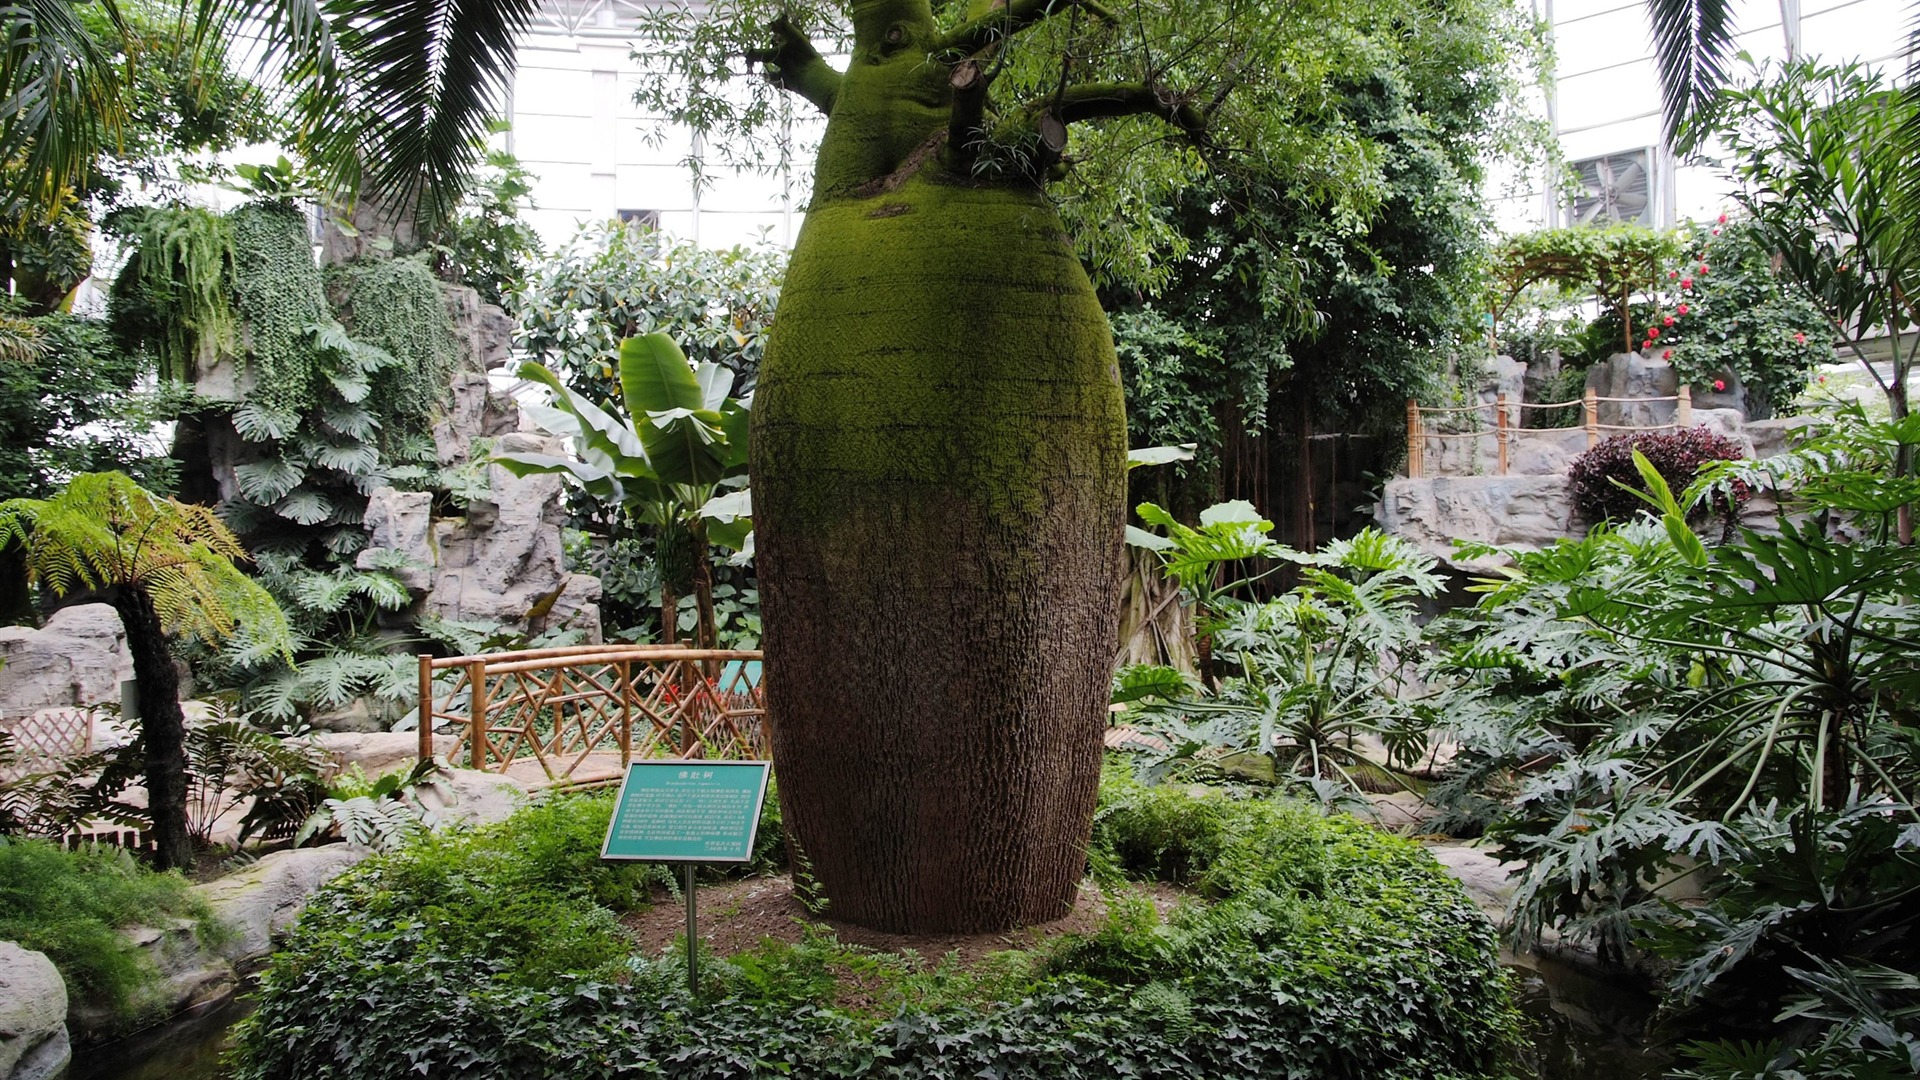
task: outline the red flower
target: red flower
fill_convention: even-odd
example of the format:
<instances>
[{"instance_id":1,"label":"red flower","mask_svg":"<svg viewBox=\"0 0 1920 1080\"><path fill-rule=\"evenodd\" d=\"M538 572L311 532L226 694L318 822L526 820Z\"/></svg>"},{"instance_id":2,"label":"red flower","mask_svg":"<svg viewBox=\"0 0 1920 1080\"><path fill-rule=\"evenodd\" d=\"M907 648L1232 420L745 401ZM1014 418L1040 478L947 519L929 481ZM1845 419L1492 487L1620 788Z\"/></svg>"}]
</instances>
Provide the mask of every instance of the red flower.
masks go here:
<instances>
[{"instance_id":1,"label":"red flower","mask_svg":"<svg viewBox=\"0 0 1920 1080\"><path fill-rule=\"evenodd\" d=\"M1659 330L1656 328L1649 328L1647 331L1647 336L1649 340L1657 339L1659 335Z\"/></svg>"},{"instance_id":2,"label":"red flower","mask_svg":"<svg viewBox=\"0 0 1920 1080\"><path fill-rule=\"evenodd\" d=\"M1685 289L1689 289L1692 287L1693 281L1691 277L1681 279L1680 284Z\"/></svg>"},{"instance_id":3,"label":"red flower","mask_svg":"<svg viewBox=\"0 0 1920 1080\"><path fill-rule=\"evenodd\" d=\"M1668 316L1663 319L1663 326L1671 327L1674 323L1674 317Z\"/></svg>"},{"instance_id":4,"label":"red flower","mask_svg":"<svg viewBox=\"0 0 1920 1080\"><path fill-rule=\"evenodd\" d=\"M1703 275L1707 274L1709 271L1709 266L1704 262L1700 264L1699 263L1698 272Z\"/></svg>"},{"instance_id":5,"label":"red flower","mask_svg":"<svg viewBox=\"0 0 1920 1080\"><path fill-rule=\"evenodd\" d=\"M1796 333L1794 336L1796 343L1803 344L1806 342L1806 337L1804 333Z\"/></svg>"},{"instance_id":6,"label":"red flower","mask_svg":"<svg viewBox=\"0 0 1920 1080\"><path fill-rule=\"evenodd\" d=\"M1689 313L1689 305L1682 303L1677 306L1676 310L1679 315L1684 316Z\"/></svg>"},{"instance_id":7,"label":"red flower","mask_svg":"<svg viewBox=\"0 0 1920 1080\"><path fill-rule=\"evenodd\" d=\"M1717 392L1723 392L1726 388L1726 384L1724 380L1716 379L1713 384L1713 389Z\"/></svg>"},{"instance_id":8,"label":"red flower","mask_svg":"<svg viewBox=\"0 0 1920 1080\"><path fill-rule=\"evenodd\" d=\"M1661 358L1664 360L1670 360L1672 356L1672 349L1668 349L1663 351Z\"/></svg>"},{"instance_id":9,"label":"red flower","mask_svg":"<svg viewBox=\"0 0 1920 1080\"><path fill-rule=\"evenodd\" d=\"M1677 278L1679 272L1676 270L1669 270L1669 279Z\"/></svg>"},{"instance_id":10,"label":"red flower","mask_svg":"<svg viewBox=\"0 0 1920 1080\"><path fill-rule=\"evenodd\" d=\"M1841 273L1846 273L1848 270L1848 264L1841 264L1836 268L1836 272Z\"/></svg>"},{"instance_id":11,"label":"red flower","mask_svg":"<svg viewBox=\"0 0 1920 1080\"><path fill-rule=\"evenodd\" d=\"M1717 220L1719 224L1723 225L1727 223L1728 218L1726 214L1723 213L1719 215Z\"/></svg>"},{"instance_id":12,"label":"red flower","mask_svg":"<svg viewBox=\"0 0 1920 1080\"><path fill-rule=\"evenodd\" d=\"M1713 236L1717 236L1721 234L1721 228L1716 227L1711 230Z\"/></svg>"}]
</instances>

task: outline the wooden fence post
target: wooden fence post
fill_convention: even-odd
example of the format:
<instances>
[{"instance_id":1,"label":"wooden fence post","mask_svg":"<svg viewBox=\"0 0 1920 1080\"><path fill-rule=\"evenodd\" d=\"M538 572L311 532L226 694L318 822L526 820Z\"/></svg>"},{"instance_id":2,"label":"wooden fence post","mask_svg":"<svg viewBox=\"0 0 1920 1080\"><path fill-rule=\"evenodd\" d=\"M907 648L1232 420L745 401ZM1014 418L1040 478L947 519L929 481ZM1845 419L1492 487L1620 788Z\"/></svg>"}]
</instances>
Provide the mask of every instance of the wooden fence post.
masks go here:
<instances>
[{"instance_id":1,"label":"wooden fence post","mask_svg":"<svg viewBox=\"0 0 1920 1080\"><path fill-rule=\"evenodd\" d=\"M1495 433L1497 449L1497 475L1505 476L1508 472L1509 462L1509 425L1507 395L1503 392L1496 394L1496 424Z\"/></svg>"},{"instance_id":2,"label":"wooden fence post","mask_svg":"<svg viewBox=\"0 0 1920 1080\"><path fill-rule=\"evenodd\" d=\"M1690 386L1686 384L1680 384L1677 390L1676 417L1676 426L1683 430L1691 428L1693 424Z\"/></svg>"},{"instance_id":3,"label":"wooden fence post","mask_svg":"<svg viewBox=\"0 0 1920 1080\"><path fill-rule=\"evenodd\" d=\"M1407 401L1407 466L1409 478L1418 478L1423 472L1423 433L1421 429L1421 419L1417 399L1410 397Z\"/></svg>"},{"instance_id":4,"label":"wooden fence post","mask_svg":"<svg viewBox=\"0 0 1920 1080\"><path fill-rule=\"evenodd\" d=\"M432 656L428 654L418 654L418 759L422 764L433 757L433 723L434 707L432 683Z\"/></svg>"},{"instance_id":5,"label":"wooden fence post","mask_svg":"<svg viewBox=\"0 0 1920 1080\"><path fill-rule=\"evenodd\" d=\"M485 772L488 754L487 712L488 698L486 687L486 664L484 660L475 660L468 665L468 675L471 693L470 718L470 761L472 768Z\"/></svg>"},{"instance_id":6,"label":"wooden fence post","mask_svg":"<svg viewBox=\"0 0 1920 1080\"><path fill-rule=\"evenodd\" d=\"M1597 392L1594 388L1590 387L1585 390L1583 397L1584 415L1584 422L1587 438L1587 444L1589 449L1596 445L1599 439L1597 409L1598 404Z\"/></svg>"}]
</instances>

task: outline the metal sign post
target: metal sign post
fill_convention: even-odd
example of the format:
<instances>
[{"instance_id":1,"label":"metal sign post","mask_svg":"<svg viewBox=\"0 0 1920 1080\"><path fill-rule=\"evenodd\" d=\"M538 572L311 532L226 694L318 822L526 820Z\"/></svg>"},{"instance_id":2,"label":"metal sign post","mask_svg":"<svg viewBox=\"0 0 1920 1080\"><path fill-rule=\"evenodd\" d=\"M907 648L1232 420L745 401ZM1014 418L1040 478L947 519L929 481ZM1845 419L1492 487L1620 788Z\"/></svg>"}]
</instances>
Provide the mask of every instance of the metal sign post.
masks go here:
<instances>
[{"instance_id":1,"label":"metal sign post","mask_svg":"<svg viewBox=\"0 0 1920 1080\"><path fill-rule=\"evenodd\" d=\"M697 912L695 872L699 863L747 863L751 858L770 771L770 762L690 759L661 759L631 763L619 793L600 856L603 860L681 863L687 916L688 991L697 996Z\"/></svg>"}]
</instances>

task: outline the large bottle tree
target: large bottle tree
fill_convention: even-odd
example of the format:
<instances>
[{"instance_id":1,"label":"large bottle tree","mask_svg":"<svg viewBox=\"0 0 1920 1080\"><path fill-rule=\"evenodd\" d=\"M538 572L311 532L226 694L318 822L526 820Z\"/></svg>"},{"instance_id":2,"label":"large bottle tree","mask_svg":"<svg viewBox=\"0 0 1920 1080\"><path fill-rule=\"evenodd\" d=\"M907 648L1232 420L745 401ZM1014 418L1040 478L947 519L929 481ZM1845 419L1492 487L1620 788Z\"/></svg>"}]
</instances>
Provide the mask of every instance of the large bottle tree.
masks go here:
<instances>
[{"instance_id":1,"label":"large bottle tree","mask_svg":"<svg viewBox=\"0 0 1920 1080\"><path fill-rule=\"evenodd\" d=\"M787 130L770 88L790 92L826 116L806 221L794 249L755 399L752 472L773 746L786 820L838 918L891 931L978 931L1041 922L1067 913L1082 875L1098 776L1121 571L1126 431L1111 332L1083 264L1151 283L1153 259L1181 238L1153 210L1159 197L1209 171L1293 179L1331 214L1364 221L1383 191L1376 149L1339 120L1324 89L1329 75L1452 32L1456 4L1182 1L1109 7L1094 0L1017 0L933 6L926 0L856 0L831 11L751 2L718 5L705 15L666 10L648 22L666 77L642 90L642 101L751 157L754 135ZM768 81L728 86L714 76L745 56ZM846 52L842 71L821 54Z\"/></svg>"}]
</instances>

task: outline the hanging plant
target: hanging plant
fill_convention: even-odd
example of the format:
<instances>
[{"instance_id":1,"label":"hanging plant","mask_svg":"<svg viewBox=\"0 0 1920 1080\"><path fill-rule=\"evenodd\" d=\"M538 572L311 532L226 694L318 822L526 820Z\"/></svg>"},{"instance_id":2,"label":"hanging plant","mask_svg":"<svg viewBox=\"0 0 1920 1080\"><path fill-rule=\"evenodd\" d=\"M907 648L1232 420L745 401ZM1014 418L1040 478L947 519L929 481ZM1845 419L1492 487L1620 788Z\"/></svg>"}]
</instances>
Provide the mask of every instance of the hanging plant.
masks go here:
<instances>
[{"instance_id":1,"label":"hanging plant","mask_svg":"<svg viewBox=\"0 0 1920 1080\"><path fill-rule=\"evenodd\" d=\"M229 220L197 206L150 209L133 218L129 232L136 249L113 287L113 321L122 339L144 342L152 350L160 378L177 382L192 381L201 355L233 348L236 323L229 297L234 279L235 242Z\"/></svg>"}]
</instances>

